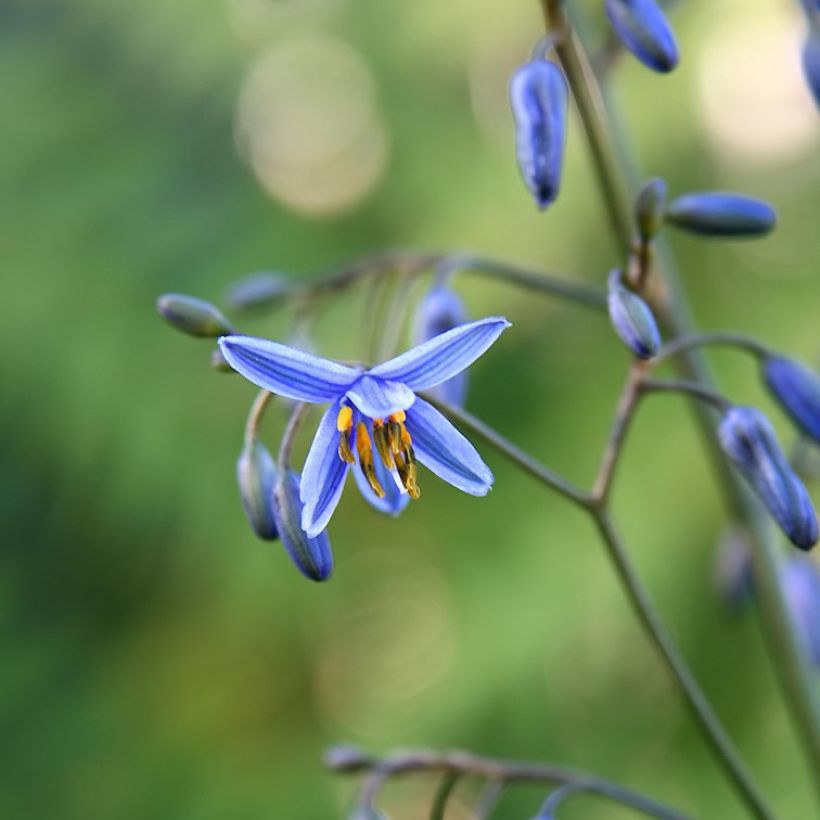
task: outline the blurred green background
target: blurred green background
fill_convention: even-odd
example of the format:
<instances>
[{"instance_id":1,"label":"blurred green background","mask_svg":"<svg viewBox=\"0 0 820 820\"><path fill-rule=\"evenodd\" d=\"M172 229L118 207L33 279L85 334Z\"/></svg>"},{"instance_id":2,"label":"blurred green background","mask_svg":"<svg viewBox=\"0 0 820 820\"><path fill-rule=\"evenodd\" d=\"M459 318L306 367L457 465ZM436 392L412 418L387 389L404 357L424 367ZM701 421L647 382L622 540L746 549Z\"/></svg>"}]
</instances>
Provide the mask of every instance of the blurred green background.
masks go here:
<instances>
[{"instance_id":1,"label":"blurred green background","mask_svg":"<svg viewBox=\"0 0 820 820\"><path fill-rule=\"evenodd\" d=\"M329 584L313 585L299 576L277 544L257 542L246 528L233 474L252 386L209 370L209 344L174 334L154 313L157 294L176 289L218 301L233 278L262 268L309 276L373 249L395 247L470 249L601 283L616 259L576 120L571 125L562 196L546 214L537 213L516 173L505 87L542 29L536 1L361 0L5 0L0 8L0 277L3 311L0 404L0 618L0 816L8 818L220 820L224 818L329 818L343 815L354 785L323 773L319 756L328 743L356 743L378 752L402 745L464 746L486 754L550 761L589 769L707 818L741 817L739 807L635 622L593 531L583 517L481 446L497 480L487 500L470 498L424 475L424 498L396 522L379 517L349 487L331 526L337 569ZM805 359L817 357L819 123L798 71L802 21L789 3L717 0L710 4L680 3L674 14L684 60L673 76L657 77L627 58L616 67L616 97L643 170L667 177L672 192L733 187L769 199L781 214L778 232L761 242L718 244L673 236L700 325L752 332ZM688 659L781 817L811 817L810 787L753 617L730 618L713 591L714 548L725 518L721 498L683 402L659 396L641 411L616 492L616 509L644 577ZM515 325L473 370L468 408L574 480L590 482L628 359L601 316L466 276L457 283L474 316L503 312ZM360 355L369 330L361 291L321 315L313 344L326 355ZM725 350L713 359L727 393L768 409L787 442L792 434L760 389L750 360ZM385 805L397 820L423 817L435 783L421 778L388 788ZM628 813L587 797L567 805L566 818L620 818ZM524 788L507 796L498 817L532 815L542 795ZM247 332L289 338L292 311L242 324ZM279 409L266 420L265 437L274 448L284 415ZM470 787L463 787L447 817L466 818Z\"/></svg>"}]
</instances>

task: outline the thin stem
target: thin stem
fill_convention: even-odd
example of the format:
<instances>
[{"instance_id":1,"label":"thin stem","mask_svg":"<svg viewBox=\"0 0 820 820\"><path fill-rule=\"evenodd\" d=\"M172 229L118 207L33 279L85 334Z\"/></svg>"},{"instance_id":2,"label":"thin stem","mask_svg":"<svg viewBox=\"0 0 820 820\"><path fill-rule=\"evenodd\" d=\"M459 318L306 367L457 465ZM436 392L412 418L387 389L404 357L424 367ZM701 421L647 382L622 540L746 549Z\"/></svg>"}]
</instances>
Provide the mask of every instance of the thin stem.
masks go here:
<instances>
[{"instance_id":1,"label":"thin stem","mask_svg":"<svg viewBox=\"0 0 820 820\"><path fill-rule=\"evenodd\" d=\"M373 808L379 790L386 779L396 775L426 772L436 772L481 777L496 783L508 784L517 783L535 783L570 784L630 807L647 815L665 820L685 820L686 815L659 802L612 782L581 771L559 766L487 758L461 751L437 751L421 749L403 751L372 763L371 773L364 781L359 797L359 806Z\"/></svg>"},{"instance_id":2,"label":"thin stem","mask_svg":"<svg viewBox=\"0 0 820 820\"><path fill-rule=\"evenodd\" d=\"M725 412L731 406L731 402L723 395L697 382L675 379L646 379L640 383L640 392L673 392L688 395L713 407L721 413Z\"/></svg>"},{"instance_id":3,"label":"thin stem","mask_svg":"<svg viewBox=\"0 0 820 820\"><path fill-rule=\"evenodd\" d=\"M590 495L544 465L504 437L494 429L465 410L442 402L429 395L423 397L447 416L469 430L489 444L513 463L545 485L559 493L568 499L585 508L589 507L591 499Z\"/></svg>"},{"instance_id":4,"label":"thin stem","mask_svg":"<svg viewBox=\"0 0 820 820\"><path fill-rule=\"evenodd\" d=\"M730 346L751 354L757 357L764 357L772 353L767 346L753 337L743 334L728 332L704 333L683 335L664 345L654 360L654 363L658 363L666 359L677 356L694 349L709 346Z\"/></svg>"},{"instance_id":5,"label":"thin stem","mask_svg":"<svg viewBox=\"0 0 820 820\"><path fill-rule=\"evenodd\" d=\"M478 799L474 807L472 820L487 820L497 805L503 794L506 785L503 780L489 780L479 794Z\"/></svg>"},{"instance_id":6,"label":"thin stem","mask_svg":"<svg viewBox=\"0 0 820 820\"><path fill-rule=\"evenodd\" d=\"M252 444L258 433L258 429L264 414L273 395L270 391L265 390L261 390L257 395L250 409L245 428L244 435L244 442L248 447Z\"/></svg>"},{"instance_id":7,"label":"thin stem","mask_svg":"<svg viewBox=\"0 0 820 820\"><path fill-rule=\"evenodd\" d=\"M643 586L632 564L626 549L608 511L600 509L594 512L593 518L618 574L627 592L636 614L663 659L703 732L729 776L742 794L753 815L759 818L774 818L757 788L727 733L695 680L662 622L651 600Z\"/></svg>"},{"instance_id":8,"label":"thin stem","mask_svg":"<svg viewBox=\"0 0 820 820\"><path fill-rule=\"evenodd\" d=\"M461 776L461 772L448 772L443 775L442 781L436 793L431 809L429 820L445 820L445 816L447 803Z\"/></svg>"},{"instance_id":9,"label":"thin stem","mask_svg":"<svg viewBox=\"0 0 820 820\"><path fill-rule=\"evenodd\" d=\"M542 805L536 818L536 820L543 818L543 820L552 820L558 807L565 801L574 795L587 791L581 786L574 784L568 784L558 788L549 795Z\"/></svg>"},{"instance_id":10,"label":"thin stem","mask_svg":"<svg viewBox=\"0 0 820 820\"><path fill-rule=\"evenodd\" d=\"M289 469L292 452L296 437L299 429L306 415L310 405L306 403L300 402L294 405L283 433L278 455L277 460L277 468L281 481L286 476Z\"/></svg>"}]
</instances>

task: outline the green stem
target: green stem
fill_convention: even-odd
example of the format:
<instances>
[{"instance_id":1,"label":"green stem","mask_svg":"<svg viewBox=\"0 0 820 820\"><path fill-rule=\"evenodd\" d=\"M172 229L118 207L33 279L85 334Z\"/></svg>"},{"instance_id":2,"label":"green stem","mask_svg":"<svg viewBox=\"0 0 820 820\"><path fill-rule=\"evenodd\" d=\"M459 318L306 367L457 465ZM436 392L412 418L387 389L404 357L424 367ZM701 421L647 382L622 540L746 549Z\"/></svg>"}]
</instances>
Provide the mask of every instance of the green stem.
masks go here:
<instances>
[{"instance_id":1,"label":"green stem","mask_svg":"<svg viewBox=\"0 0 820 820\"><path fill-rule=\"evenodd\" d=\"M718 332L683 335L664 345L653 361L655 363L686 353L694 349L709 346L725 346L734 347L757 357L764 357L772 353L767 346L753 337L736 332Z\"/></svg>"},{"instance_id":2,"label":"green stem","mask_svg":"<svg viewBox=\"0 0 820 820\"><path fill-rule=\"evenodd\" d=\"M816 788L820 794L820 700L816 693L809 660L800 643L789 615L777 573L778 545L770 527L761 526L761 508L730 469L717 441L715 411L701 402L695 402L694 409L733 514L745 523L752 536L753 568L761 618L769 651L797 732L801 738ZM570 37L566 37L559 52L566 72L583 120L613 229L622 248L628 248L631 236L631 201L620 193L636 183L630 160L617 136L618 131L607 109L598 81L586 62L584 50ZM659 309L659 319L673 338L689 336L693 325L686 296L670 248L661 235L656 241L658 274L670 293ZM714 382L708 365L700 348L681 349L678 360L681 373L689 380L711 388ZM541 0L543 7L560 16L559 24L565 29L568 25L561 9L560 0Z\"/></svg>"},{"instance_id":3,"label":"green stem","mask_svg":"<svg viewBox=\"0 0 820 820\"><path fill-rule=\"evenodd\" d=\"M258 429L264 414L273 396L272 392L265 390L261 390L257 395L250 409L245 428L244 437L244 442L248 447L252 444L258 433Z\"/></svg>"}]
</instances>

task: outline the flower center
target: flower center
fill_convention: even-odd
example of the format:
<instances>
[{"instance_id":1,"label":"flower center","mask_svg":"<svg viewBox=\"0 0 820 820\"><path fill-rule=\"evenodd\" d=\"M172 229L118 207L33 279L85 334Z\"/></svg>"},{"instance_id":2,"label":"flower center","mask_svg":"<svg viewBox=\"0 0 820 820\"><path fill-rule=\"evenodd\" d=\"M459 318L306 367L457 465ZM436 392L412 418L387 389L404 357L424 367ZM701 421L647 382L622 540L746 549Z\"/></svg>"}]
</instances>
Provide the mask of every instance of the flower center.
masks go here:
<instances>
[{"instance_id":1,"label":"flower center","mask_svg":"<svg viewBox=\"0 0 820 820\"><path fill-rule=\"evenodd\" d=\"M365 421L358 421L355 432L355 444L359 459L360 469L377 497L384 498L386 493L376 475L373 458L373 442L385 468L391 472L395 470L403 487L412 499L418 499L421 493L417 483L416 461L411 437L405 426L406 415L402 409L385 418L375 418L372 422L372 439ZM338 455L345 463L356 464L350 441L353 430L353 410L348 406L343 406L340 410L337 419L337 428L339 434Z\"/></svg>"}]
</instances>

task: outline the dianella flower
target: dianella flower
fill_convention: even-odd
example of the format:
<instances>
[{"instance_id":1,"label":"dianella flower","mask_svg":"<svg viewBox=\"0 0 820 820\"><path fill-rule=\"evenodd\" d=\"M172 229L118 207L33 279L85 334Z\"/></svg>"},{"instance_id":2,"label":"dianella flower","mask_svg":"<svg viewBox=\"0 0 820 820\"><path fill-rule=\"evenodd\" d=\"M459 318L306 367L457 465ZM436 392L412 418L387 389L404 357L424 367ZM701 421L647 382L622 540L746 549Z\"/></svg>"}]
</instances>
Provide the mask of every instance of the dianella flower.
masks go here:
<instances>
[{"instance_id":1,"label":"dianella flower","mask_svg":"<svg viewBox=\"0 0 820 820\"><path fill-rule=\"evenodd\" d=\"M820 375L803 364L782 356L767 356L763 361L763 377L769 389L792 420L805 434L820 443Z\"/></svg>"},{"instance_id":2,"label":"dianella flower","mask_svg":"<svg viewBox=\"0 0 820 820\"><path fill-rule=\"evenodd\" d=\"M608 282L608 310L612 325L617 334L637 358L648 359L656 355L662 342L657 324L651 310L644 300L625 285L621 270L615 269L610 274Z\"/></svg>"},{"instance_id":3,"label":"dianella flower","mask_svg":"<svg viewBox=\"0 0 820 820\"><path fill-rule=\"evenodd\" d=\"M264 339L234 335L221 338L219 344L230 365L254 384L286 398L303 402L331 404L322 417L306 459L301 478L302 528L309 538L324 531L340 498L349 468L353 468L379 502L388 502L390 492L418 499L420 492L417 476L417 461L460 490L481 497L490 490L494 478L470 442L431 405L415 394L439 385L464 370L491 346L509 323L501 317L490 317L455 328L367 371L351 367Z\"/></svg>"},{"instance_id":4,"label":"dianella flower","mask_svg":"<svg viewBox=\"0 0 820 820\"><path fill-rule=\"evenodd\" d=\"M466 322L466 312L463 301L455 291L443 284L437 284L429 289L420 301L415 313L413 325L413 339L415 344L421 344ZM457 406L464 406L468 380L466 369L453 377L429 390L430 394L441 401Z\"/></svg>"},{"instance_id":5,"label":"dianella flower","mask_svg":"<svg viewBox=\"0 0 820 820\"><path fill-rule=\"evenodd\" d=\"M809 549L818 541L818 525L817 516L805 486L793 470L778 443L773 429L767 418L757 409L749 407L733 407L724 416L719 427L719 437L722 448L748 481L780 527L795 546L805 550Z\"/></svg>"},{"instance_id":6,"label":"dianella flower","mask_svg":"<svg viewBox=\"0 0 820 820\"><path fill-rule=\"evenodd\" d=\"M666 212L666 218L669 223L693 233L710 236L731 237L737 238L759 236L769 233L776 225L776 214L773 208L764 201L736 193L720 192L696 192L683 195L670 202Z\"/></svg>"},{"instance_id":7,"label":"dianella flower","mask_svg":"<svg viewBox=\"0 0 820 820\"><path fill-rule=\"evenodd\" d=\"M566 80L560 66L545 60L537 60L528 63L519 68L513 76L510 87L510 102L515 122L517 159L520 171L539 208L544 209L557 198L560 185L566 134L566 125L568 109L568 89Z\"/></svg>"},{"instance_id":8,"label":"dianella flower","mask_svg":"<svg viewBox=\"0 0 820 820\"><path fill-rule=\"evenodd\" d=\"M798 635L811 661L815 666L820 667L820 570L816 564L807 557L794 555L783 565L780 576L787 607L791 615Z\"/></svg>"},{"instance_id":9,"label":"dianella flower","mask_svg":"<svg viewBox=\"0 0 820 820\"><path fill-rule=\"evenodd\" d=\"M606 0L605 9L613 29L625 47L641 62L654 71L665 73L675 68L679 60L678 48L675 36L662 10L655 0Z\"/></svg>"}]
</instances>

